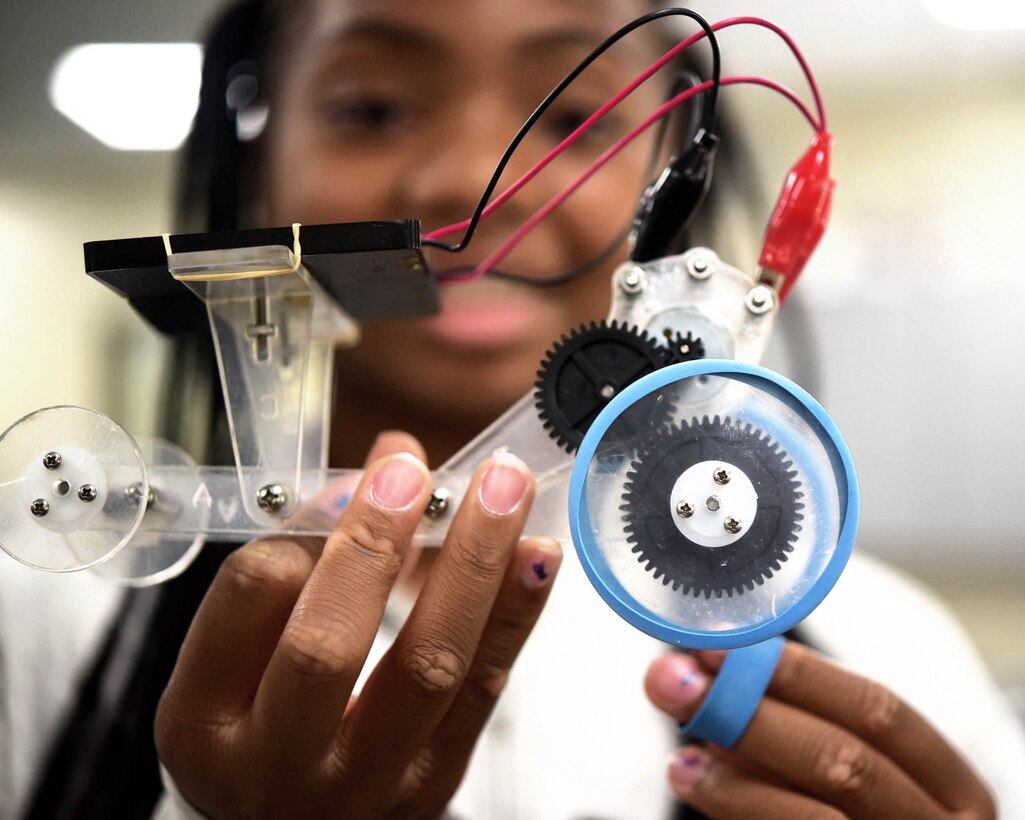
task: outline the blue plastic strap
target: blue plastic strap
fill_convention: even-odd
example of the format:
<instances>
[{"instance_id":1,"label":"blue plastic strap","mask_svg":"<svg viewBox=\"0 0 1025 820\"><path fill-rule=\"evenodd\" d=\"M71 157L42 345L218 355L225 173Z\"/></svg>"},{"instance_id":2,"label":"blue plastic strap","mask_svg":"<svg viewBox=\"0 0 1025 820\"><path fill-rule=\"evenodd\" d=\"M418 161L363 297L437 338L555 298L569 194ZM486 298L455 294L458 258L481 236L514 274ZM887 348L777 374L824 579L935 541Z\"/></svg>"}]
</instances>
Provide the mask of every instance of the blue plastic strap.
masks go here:
<instances>
[{"instance_id":1,"label":"blue plastic strap","mask_svg":"<svg viewBox=\"0 0 1025 820\"><path fill-rule=\"evenodd\" d=\"M725 661L704 701L689 722L681 726L682 733L710 741L724 748L730 748L736 744L750 723L774 672L785 643L784 638L776 637L757 644L732 650L727 655Z\"/></svg>"}]
</instances>

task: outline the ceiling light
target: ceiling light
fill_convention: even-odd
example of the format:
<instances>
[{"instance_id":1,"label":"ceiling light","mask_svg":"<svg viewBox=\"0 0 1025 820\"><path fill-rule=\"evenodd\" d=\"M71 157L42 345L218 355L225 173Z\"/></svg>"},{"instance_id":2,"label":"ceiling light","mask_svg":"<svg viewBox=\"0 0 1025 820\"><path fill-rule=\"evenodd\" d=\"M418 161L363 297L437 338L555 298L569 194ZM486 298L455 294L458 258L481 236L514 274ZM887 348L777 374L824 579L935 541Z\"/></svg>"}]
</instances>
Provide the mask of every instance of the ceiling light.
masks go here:
<instances>
[{"instance_id":1,"label":"ceiling light","mask_svg":"<svg viewBox=\"0 0 1025 820\"><path fill-rule=\"evenodd\" d=\"M191 43L94 43L75 46L60 56L51 74L49 92L52 105L77 125L108 147L119 150L173 150L181 144L188 132L197 107L201 75L202 51L199 45Z\"/></svg>"}]
</instances>

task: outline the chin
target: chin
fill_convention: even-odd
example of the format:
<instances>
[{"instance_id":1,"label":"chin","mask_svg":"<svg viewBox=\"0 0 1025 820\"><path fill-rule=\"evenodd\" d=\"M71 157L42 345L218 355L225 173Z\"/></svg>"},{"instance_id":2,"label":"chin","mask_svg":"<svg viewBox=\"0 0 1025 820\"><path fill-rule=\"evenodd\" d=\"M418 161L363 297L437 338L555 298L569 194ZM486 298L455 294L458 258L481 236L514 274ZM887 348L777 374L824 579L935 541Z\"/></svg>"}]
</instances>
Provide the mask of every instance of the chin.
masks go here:
<instances>
[{"instance_id":1,"label":"chin","mask_svg":"<svg viewBox=\"0 0 1025 820\"><path fill-rule=\"evenodd\" d=\"M408 393L417 396L422 407L438 418L461 418L464 423L477 427L486 426L533 388L538 366L531 360L528 368L522 359L512 363L493 362L470 368L456 367L435 371L431 370L418 374L415 384L405 386Z\"/></svg>"}]
</instances>

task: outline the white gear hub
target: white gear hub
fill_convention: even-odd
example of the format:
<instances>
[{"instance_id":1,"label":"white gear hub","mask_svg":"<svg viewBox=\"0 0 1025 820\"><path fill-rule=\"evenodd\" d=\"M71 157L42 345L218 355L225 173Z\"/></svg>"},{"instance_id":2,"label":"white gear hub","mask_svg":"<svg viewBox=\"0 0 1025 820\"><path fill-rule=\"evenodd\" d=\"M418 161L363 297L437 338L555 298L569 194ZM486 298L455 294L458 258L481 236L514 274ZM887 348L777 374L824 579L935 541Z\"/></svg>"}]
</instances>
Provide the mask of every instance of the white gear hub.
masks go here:
<instances>
[{"instance_id":1,"label":"white gear hub","mask_svg":"<svg viewBox=\"0 0 1025 820\"><path fill-rule=\"evenodd\" d=\"M713 549L731 545L744 536L752 526L758 510L758 495L749 477L736 466L724 461L705 461L691 466L680 475L672 490L669 503L671 517L681 534L693 543ZM719 470L725 470L729 480L719 484L714 477ZM692 511L687 517L678 510L684 504L688 504ZM736 532L729 531L726 524L735 522L740 525Z\"/></svg>"},{"instance_id":2,"label":"white gear hub","mask_svg":"<svg viewBox=\"0 0 1025 820\"><path fill-rule=\"evenodd\" d=\"M53 449L60 457L60 465L50 470L44 463L45 453L41 453L27 467L20 490L25 515L50 531L67 533L84 528L103 508L107 500L108 486L105 472L96 457L82 448L70 445ZM40 500L48 507L44 515L34 515L31 510L34 503ZM92 487L91 500L83 500L79 494L81 487Z\"/></svg>"}]
</instances>

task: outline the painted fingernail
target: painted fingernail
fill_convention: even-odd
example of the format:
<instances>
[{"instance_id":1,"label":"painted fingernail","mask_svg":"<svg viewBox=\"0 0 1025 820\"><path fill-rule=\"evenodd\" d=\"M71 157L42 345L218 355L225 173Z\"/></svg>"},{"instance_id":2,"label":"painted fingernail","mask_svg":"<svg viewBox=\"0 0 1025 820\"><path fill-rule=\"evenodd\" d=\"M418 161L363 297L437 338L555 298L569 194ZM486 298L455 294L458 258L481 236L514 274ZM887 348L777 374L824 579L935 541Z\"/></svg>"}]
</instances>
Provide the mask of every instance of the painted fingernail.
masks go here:
<instances>
[{"instance_id":1,"label":"painted fingernail","mask_svg":"<svg viewBox=\"0 0 1025 820\"><path fill-rule=\"evenodd\" d=\"M426 478L424 466L412 455L401 453L390 457L377 471L372 480L370 493L373 500L377 505L385 509L395 511L405 509L417 499L425 487Z\"/></svg>"},{"instance_id":2,"label":"painted fingernail","mask_svg":"<svg viewBox=\"0 0 1025 820\"><path fill-rule=\"evenodd\" d=\"M670 710L674 710L692 703L697 700L705 689L708 680L700 670L695 660L684 654L673 654L659 659L651 668L648 679L649 691L658 706Z\"/></svg>"},{"instance_id":3,"label":"painted fingernail","mask_svg":"<svg viewBox=\"0 0 1025 820\"><path fill-rule=\"evenodd\" d=\"M521 570L521 579L524 586L529 590L537 590L549 585L561 564L562 558L561 547L554 539L543 549L538 549L529 555Z\"/></svg>"},{"instance_id":4,"label":"painted fingernail","mask_svg":"<svg viewBox=\"0 0 1025 820\"><path fill-rule=\"evenodd\" d=\"M708 758L706 754L697 748L687 747L674 754L670 759L669 768L669 779L673 788L677 793L688 792L705 776L708 765Z\"/></svg>"},{"instance_id":5,"label":"painted fingernail","mask_svg":"<svg viewBox=\"0 0 1025 820\"><path fill-rule=\"evenodd\" d=\"M491 513L497 515L506 515L512 513L519 505L526 493L530 474L527 467L518 457L508 452L503 452L494 456L482 479L480 487L480 499L483 506Z\"/></svg>"},{"instance_id":6,"label":"painted fingernail","mask_svg":"<svg viewBox=\"0 0 1025 820\"><path fill-rule=\"evenodd\" d=\"M335 518L341 513L350 501L355 482L347 478L323 489L313 500L313 505L318 509Z\"/></svg>"}]
</instances>

